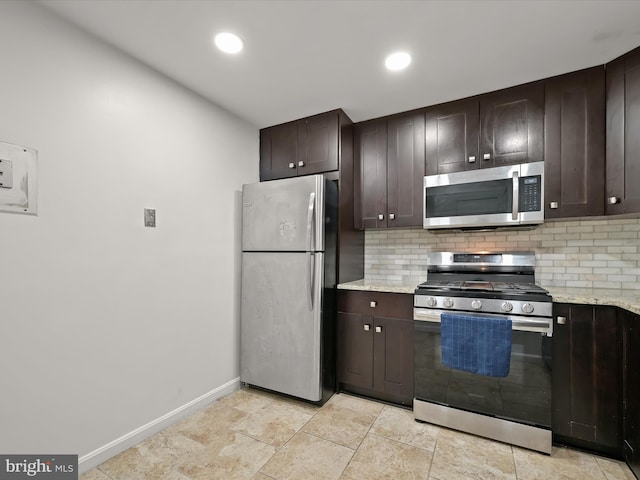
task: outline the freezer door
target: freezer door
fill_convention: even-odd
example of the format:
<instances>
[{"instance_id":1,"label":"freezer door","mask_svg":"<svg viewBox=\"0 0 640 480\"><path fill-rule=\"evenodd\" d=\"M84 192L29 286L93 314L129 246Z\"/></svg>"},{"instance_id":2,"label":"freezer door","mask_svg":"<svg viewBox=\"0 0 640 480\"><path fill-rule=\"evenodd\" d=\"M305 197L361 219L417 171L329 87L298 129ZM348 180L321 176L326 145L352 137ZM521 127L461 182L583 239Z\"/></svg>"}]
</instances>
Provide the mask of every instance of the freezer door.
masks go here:
<instances>
[{"instance_id":1,"label":"freezer door","mask_svg":"<svg viewBox=\"0 0 640 480\"><path fill-rule=\"evenodd\" d=\"M321 175L308 176L243 185L243 226L242 239L243 251L324 251L324 223L325 218L324 193L325 178Z\"/></svg>"},{"instance_id":2,"label":"freezer door","mask_svg":"<svg viewBox=\"0 0 640 480\"><path fill-rule=\"evenodd\" d=\"M323 282L322 267L325 254L287 253L259 253L250 252L242 254L242 279L240 380L246 383L312 401L320 401L322 396L321 381L321 350L322 306L321 295ZM311 303L309 293L312 288Z\"/></svg>"}]
</instances>

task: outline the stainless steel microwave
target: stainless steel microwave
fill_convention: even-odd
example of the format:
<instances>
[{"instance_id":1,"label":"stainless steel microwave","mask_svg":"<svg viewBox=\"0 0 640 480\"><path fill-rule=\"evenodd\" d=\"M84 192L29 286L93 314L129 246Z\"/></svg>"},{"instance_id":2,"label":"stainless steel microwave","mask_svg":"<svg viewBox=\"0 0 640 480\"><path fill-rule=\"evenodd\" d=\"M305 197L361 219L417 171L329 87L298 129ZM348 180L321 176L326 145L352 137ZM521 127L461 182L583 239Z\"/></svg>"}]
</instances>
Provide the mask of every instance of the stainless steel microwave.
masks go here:
<instances>
[{"instance_id":1,"label":"stainless steel microwave","mask_svg":"<svg viewBox=\"0 0 640 480\"><path fill-rule=\"evenodd\" d=\"M478 228L531 225L544 223L544 162L531 163L428 176L424 176L424 204L423 225L425 229L439 229Z\"/></svg>"}]
</instances>

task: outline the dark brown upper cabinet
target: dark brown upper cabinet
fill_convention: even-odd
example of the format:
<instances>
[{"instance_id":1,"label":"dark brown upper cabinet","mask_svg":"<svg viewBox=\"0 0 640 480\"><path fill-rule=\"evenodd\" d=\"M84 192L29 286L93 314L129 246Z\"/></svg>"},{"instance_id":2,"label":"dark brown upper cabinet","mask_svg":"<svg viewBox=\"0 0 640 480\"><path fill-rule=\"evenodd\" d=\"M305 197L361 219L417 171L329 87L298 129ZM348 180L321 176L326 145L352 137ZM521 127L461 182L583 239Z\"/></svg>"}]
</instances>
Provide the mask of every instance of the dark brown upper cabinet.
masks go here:
<instances>
[{"instance_id":1,"label":"dark brown upper cabinet","mask_svg":"<svg viewBox=\"0 0 640 480\"><path fill-rule=\"evenodd\" d=\"M355 126L354 170L355 218L356 228L362 229L373 228L422 226L422 189L424 173L424 111L416 111L360 123Z\"/></svg>"},{"instance_id":2,"label":"dark brown upper cabinet","mask_svg":"<svg viewBox=\"0 0 640 480\"><path fill-rule=\"evenodd\" d=\"M544 161L543 135L544 117L544 82L535 82L466 99L430 107L425 110L426 137L426 174L429 175L539 161Z\"/></svg>"},{"instance_id":3,"label":"dark brown upper cabinet","mask_svg":"<svg viewBox=\"0 0 640 480\"><path fill-rule=\"evenodd\" d=\"M479 105L477 99L465 99L435 106L425 109L425 143L426 175L444 174L480 168L481 164L478 159Z\"/></svg>"},{"instance_id":4,"label":"dark brown upper cabinet","mask_svg":"<svg viewBox=\"0 0 640 480\"><path fill-rule=\"evenodd\" d=\"M552 78L545 81L545 154L545 218L567 218L600 215L604 215L605 165L605 69L600 66Z\"/></svg>"},{"instance_id":5,"label":"dark brown upper cabinet","mask_svg":"<svg viewBox=\"0 0 640 480\"><path fill-rule=\"evenodd\" d=\"M332 111L260 130L260 181L321 173L338 170L340 154L340 133L342 126L350 122L344 113L340 110Z\"/></svg>"},{"instance_id":6,"label":"dark brown upper cabinet","mask_svg":"<svg viewBox=\"0 0 640 480\"><path fill-rule=\"evenodd\" d=\"M606 214L618 214L640 212L640 47L606 64Z\"/></svg>"},{"instance_id":7,"label":"dark brown upper cabinet","mask_svg":"<svg viewBox=\"0 0 640 480\"><path fill-rule=\"evenodd\" d=\"M480 143L479 152L483 168L489 167L540 161L544 161L543 137L544 115L544 82L535 82L480 96Z\"/></svg>"}]
</instances>

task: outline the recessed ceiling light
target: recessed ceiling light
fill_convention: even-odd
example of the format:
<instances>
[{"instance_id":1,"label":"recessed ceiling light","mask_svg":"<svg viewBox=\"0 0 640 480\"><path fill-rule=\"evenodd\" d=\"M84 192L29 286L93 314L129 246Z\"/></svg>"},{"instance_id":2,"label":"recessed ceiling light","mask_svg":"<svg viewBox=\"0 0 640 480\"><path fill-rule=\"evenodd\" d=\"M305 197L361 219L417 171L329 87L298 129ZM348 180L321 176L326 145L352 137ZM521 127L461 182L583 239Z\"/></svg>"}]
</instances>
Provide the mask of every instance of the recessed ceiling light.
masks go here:
<instances>
[{"instance_id":1,"label":"recessed ceiling light","mask_svg":"<svg viewBox=\"0 0 640 480\"><path fill-rule=\"evenodd\" d=\"M243 41L236 35L232 33L227 32L223 32L217 34L214 39L215 45L222 51L226 53L232 54L236 54L240 52L243 48Z\"/></svg>"},{"instance_id":2,"label":"recessed ceiling light","mask_svg":"<svg viewBox=\"0 0 640 480\"><path fill-rule=\"evenodd\" d=\"M397 71L405 69L411 62L411 56L406 52L396 52L391 54L386 58L385 63L386 68L391 71Z\"/></svg>"}]
</instances>

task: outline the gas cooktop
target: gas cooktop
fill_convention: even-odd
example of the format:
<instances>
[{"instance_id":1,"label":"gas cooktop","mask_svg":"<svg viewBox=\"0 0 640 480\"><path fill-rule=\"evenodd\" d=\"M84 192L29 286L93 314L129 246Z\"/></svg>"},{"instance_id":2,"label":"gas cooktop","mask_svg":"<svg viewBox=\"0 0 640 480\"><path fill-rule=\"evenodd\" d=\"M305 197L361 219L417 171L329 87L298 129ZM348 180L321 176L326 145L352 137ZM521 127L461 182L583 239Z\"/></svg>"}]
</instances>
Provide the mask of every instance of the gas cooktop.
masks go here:
<instances>
[{"instance_id":1,"label":"gas cooktop","mask_svg":"<svg viewBox=\"0 0 640 480\"><path fill-rule=\"evenodd\" d=\"M433 252L428 255L428 280L417 287L415 291L415 306L430 308L463 309L484 312L490 311L534 313L536 303L546 304L543 308L548 311L552 299L547 290L537 285L534 277L535 256L534 252L488 253L477 253Z\"/></svg>"},{"instance_id":2,"label":"gas cooktop","mask_svg":"<svg viewBox=\"0 0 640 480\"><path fill-rule=\"evenodd\" d=\"M483 280L449 281L434 281L427 281L416 287L420 290L427 291L439 292L462 291L470 293L477 292L488 292L520 294L530 293L535 294L548 294L547 290L533 283L518 283L494 282Z\"/></svg>"}]
</instances>

